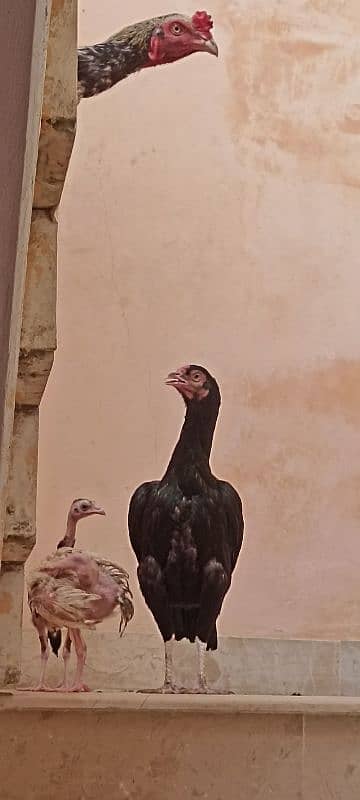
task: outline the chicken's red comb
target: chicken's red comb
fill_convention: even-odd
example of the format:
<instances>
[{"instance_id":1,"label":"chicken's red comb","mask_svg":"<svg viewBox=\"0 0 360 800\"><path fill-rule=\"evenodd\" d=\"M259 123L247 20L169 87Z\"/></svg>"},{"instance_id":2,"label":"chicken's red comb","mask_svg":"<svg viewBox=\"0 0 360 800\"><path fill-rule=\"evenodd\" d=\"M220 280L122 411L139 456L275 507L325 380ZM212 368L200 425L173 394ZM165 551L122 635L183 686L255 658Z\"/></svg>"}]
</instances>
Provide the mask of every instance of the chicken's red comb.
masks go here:
<instances>
[{"instance_id":1,"label":"chicken's red comb","mask_svg":"<svg viewBox=\"0 0 360 800\"><path fill-rule=\"evenodd\" d=\"M192 18L192 22L195 28L196 29L205 34L209 34L211 29L213 28L213 21L210 15L205 11L198 11L194 13Z\"/></svg>"}]
</instances>

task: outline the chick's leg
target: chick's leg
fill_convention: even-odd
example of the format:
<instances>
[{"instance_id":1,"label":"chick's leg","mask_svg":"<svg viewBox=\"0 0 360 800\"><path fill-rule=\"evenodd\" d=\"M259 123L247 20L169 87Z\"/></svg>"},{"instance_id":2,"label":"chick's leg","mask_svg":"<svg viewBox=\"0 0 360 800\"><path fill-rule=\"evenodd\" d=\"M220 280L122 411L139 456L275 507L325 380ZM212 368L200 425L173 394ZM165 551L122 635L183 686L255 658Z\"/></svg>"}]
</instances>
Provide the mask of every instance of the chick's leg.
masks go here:
<instances>
[{"instance_id":1,"label":"chick's leg","mask_svg":"<svg viewBox=\"0 0 360 800\"><path fill-rule=\"evenodd\" d=\"M71 637L69 630L68 630L62 651L63 667L63 680L61 684L57 688L58 691L65 691L65 692L69 690L69 677L68 673L69 663L71 652L71 646L72 642Z\"/></svg>"},{"instance_id":2,"label":"chick's leg","mask_svg":"<svg viewBox=\"0 0 360 800\"><path fill-rule=\"evenodd\" d=\"M47 627L45 621L40 616L33 614L32 621L38 632L41 651L41 665L39 683L34 687L19 687L19 691L40 691L49 692L53 691L51 688L46 686L45 681L46 668L49 656L49 648L47 634Z\"/></svg>"},{"instance_id":3,"label":"chick's leg","mask_svg":"<svg viewBox=\"0 0 360 800\"><path fill-rule=\"evenodd\" d=\"M86 659L87 647L79 629L72 629L70 633L73 640L77 658L77 666L73 686L66 691L73 692L85 692L90 691L89 687L83 682L83 673Z\"/></svg>"}]
</instances>

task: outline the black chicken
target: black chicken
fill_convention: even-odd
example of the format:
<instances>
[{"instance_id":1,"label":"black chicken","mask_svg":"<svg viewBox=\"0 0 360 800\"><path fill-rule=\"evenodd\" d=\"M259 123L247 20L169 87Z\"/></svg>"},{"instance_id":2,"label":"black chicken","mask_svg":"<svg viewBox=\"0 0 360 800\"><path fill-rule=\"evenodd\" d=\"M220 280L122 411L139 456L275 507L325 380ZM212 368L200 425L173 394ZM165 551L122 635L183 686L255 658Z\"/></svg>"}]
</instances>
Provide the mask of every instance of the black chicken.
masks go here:
<instances>
[{"instance_id":1,"label":"black chicken","mask_svg":"<svg viewBox=\"0 0 360 800\"><path fill-rule=\"evenodd\" d=\"M227 482L219 480L212 474L209 463L213 437L221 400L219 388L215 380L204 367L191 365L182 367L168 376L166 383L176 388L183 396L186 406L186 414L181 433L164 476L161 480L144 483L135 492L130 501L128 520L130 540L138 561L138 581L146 603L153 615L165 643L165 680L161 692L174 692L181 691L173 682L172 661L172 641L184 638L197 642L199 662L199 692L208 692L205 671L205 650L215 650L217 646L216 622L221 610L242 545L244 527L241 500L235 489Z\"/></svg>"},{"instance_id":2,"label":"black chicken","mask_svg":"<svg viewBox=\"0 0 360 800\"><path fill-rule=\"evenodd\" d=\"M176 13L152 18L128 26L104 42L78 49L78 99L91 97L109 89L123 79L145 68L173 62L197 52L205 52L217 56L218 49L211 33L213 25L211 17L204 11L198 11L191 17Z\"/></svg>"}]
</instances>

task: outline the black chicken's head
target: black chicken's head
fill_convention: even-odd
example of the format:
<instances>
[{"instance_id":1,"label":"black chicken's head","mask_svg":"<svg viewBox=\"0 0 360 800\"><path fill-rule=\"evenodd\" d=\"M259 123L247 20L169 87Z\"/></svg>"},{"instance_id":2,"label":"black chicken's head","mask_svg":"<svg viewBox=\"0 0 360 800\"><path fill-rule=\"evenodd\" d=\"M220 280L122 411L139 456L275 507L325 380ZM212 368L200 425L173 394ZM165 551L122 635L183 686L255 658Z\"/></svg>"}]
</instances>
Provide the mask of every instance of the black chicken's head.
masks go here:
<instances>
[{"instance_id":1,"label":"black chicken's head","mask_svg":"<svg viewBox=\"0 0 360 800\"><path fill-rule=\"evenodd\" d=\"M207 369L201 366L191 364L178 368L175 372L171 372L166 379L166 384L175 387L183 397L186 404L210 401L219 407L221 400L220 391L217 383L214 377L209 373Z\"/></svg>"}]
</instances>

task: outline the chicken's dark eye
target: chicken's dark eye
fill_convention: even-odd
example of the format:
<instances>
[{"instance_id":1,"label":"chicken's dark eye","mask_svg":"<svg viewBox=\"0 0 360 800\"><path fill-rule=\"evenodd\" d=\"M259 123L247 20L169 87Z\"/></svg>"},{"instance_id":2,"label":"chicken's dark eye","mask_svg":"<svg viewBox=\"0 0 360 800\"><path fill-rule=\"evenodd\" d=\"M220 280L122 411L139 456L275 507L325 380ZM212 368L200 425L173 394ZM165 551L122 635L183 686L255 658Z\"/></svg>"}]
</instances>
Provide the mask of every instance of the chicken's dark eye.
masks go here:
<instances>
[{"instance_id":1,"label":"chicken's dark eye","mask_svg":"<svg viewBox=\"0 0 360 800\"><path fill-rule=\"evenodd\" d=\"M81 510L83 511L87 510L88 506L86 503L82 503L81 506Z\"/></svg>"},{"instance_id":2,"label":"chicken's dark eye","mask_svg":"<svg viewBox=\"0 0 360 800\"><path fill-rule=\"evenodd\" d=\"M182 33L182 28L179 23L174 23L172 26L172 33L175 33L173 34L178 35Z\"/></svg>"},{"instance_id":3,"label":"chicken's dark eye","mask_svg":"<svg viewBox=\"0 0 360 800\"><path fill-rule=\"evenodd\" d=\"M192 374L192 376L193 380L198 381L199 381L201 376L200 377L200 373L196 372Z\"/></svg>"}]
</instances>

